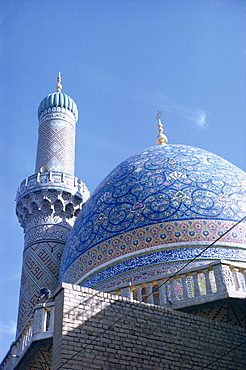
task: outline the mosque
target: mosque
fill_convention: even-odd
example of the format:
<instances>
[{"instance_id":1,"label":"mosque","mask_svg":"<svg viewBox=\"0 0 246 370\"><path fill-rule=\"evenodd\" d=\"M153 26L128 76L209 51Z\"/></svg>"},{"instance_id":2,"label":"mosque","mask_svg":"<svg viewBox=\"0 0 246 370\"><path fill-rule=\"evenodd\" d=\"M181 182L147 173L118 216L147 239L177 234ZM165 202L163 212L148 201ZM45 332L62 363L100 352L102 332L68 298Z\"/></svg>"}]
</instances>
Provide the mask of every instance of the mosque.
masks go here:
<instances>
[{"instance_id":1,"label":"mosque","mask_svg":"<svg viewBox=\"0 0 246 370\"><path fill-rule=\"evenodd\" d=\"M61 78L59 73L56 92L42 99L38 109L39 131L35 173L24 180L18 188L16 199L16 214L25 234L16 339L0 365L1 370L31 369L177 369L244 369L246 365L246 187L246 174L226 160L205 150L185 145L169 144L163 130L160 113L157 114L158 128L157 145L147 148L123 161L102 181L91 195L84 182L74 176L75 129L79 111L74 100L62 92Z\"/></svg>"}]
</instances>

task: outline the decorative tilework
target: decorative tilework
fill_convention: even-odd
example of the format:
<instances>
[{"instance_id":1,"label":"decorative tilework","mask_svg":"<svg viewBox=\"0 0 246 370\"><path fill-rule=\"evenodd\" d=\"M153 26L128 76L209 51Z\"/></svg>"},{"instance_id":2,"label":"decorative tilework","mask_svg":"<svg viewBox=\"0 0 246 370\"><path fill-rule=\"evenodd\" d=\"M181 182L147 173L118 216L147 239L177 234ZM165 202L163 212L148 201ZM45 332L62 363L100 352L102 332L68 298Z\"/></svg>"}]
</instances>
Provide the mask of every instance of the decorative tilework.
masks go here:
<instances>
[{"instance_id":1,"label":"decorative tilework","mask_svg":"<svg viewBox=\"0 0 246 370\"><path fill-rule=\"evenodd\" d=\"M66 188L63 190L60 184L62 179L60 173L54 173L45 189L38 181L42 180L44 175L36 175L26 180L25 185L21 186L18 193L17 200L16 212L20 222L25 232L25 245L23 257L23 263L17 331L17 336L21 331L29 318L33 308L38 302L39 292L42 286L49 288L52 292L56 289L58 282L60 263L63 251L67 238L68 234L81 207L86 198L79 191L78 183L75 187L75 195ZM56 187L56 178L59 180ZM67 179L64 175L63 180ZM74 190L72 182L72 190ZM48 186L52 186L51 190Z\"/></svg>"},{"instance_id":2,"label":"decorative tilework","mask_svg":"<svg viewBox=\"0 0 246 370\"><path fill-rule=\"evenodd\" d=\"M18 188L16 199L16 213L25 234L25 244L23 258L22 276L17 331L17 336L23 328L28 320L31 312L38 299L40 287L44 286L52 291L57 287L58 282L60 262L68 234L83 204L89 196L88 189L80 180L74 177L75 128L78 117L78 110L74 101L68 96L60 92L56 92L45 97L38 108L39 134L36 161L36 174L25 179Z\"/></svg>"},{"instance_id":3,"label":"decorative tilework","mask_svg":"<svg viewBox=\"0 0 246 370\"><path fill-rule=\"evenodd\" d=\"M39 134L37 154L36 161L36 172L40 171L40 169L44 167L48 167L50 171L58 171L73 175L74 173L74 158L75 136L75 125L71 125L66 119L53 119L49 120L45 120L39 127Z\"/></svg>"},{"instance_id":4,"label":"decorative tilework","mask_svg":"<svg viewBox=\"0 0 246 370\"><path fill-rule=\"evenodd\" d=\"M85 184L79 179L71 175L60 172L52 172L38 173L28 177L21 183L18 189L16 196L17 207L18 207L18 203L23 196L29 195L29 198L26 199L27 205L31 206L30 202L39 202L43 200L43 196L47 197L48 194L50 201L55 202L58 198L57 192L48 192L47 194L47 189L52 190L57 190L58 187L60 192L61 191L65 193L67 198L70 193L70 198L75 196L78 198L73 200L77 205L81 202L81 196L84 202L89 198L89 192ZM61 194L65 201L65 195Z\"/></svg>"},{"instance_id":5,"label":"decorative tilework","mask_svg":"<svg viewBox=\"0 0 246 370\"><path fill-rule=\"evenodd\" d=\"M149 148L123 162L113 170L97 188L84 206L71 232L63 255L59 280L74 283L81 281L86 285L103 284L104 279L112 278L120 274L153 264L191 259L200 251L199 245L206 245L215 240L245 215L246 193L246 177L245 173L225 160L204 150L182 145L165 145ZM211 248L204 258L224 258L236 260L246 260L244 248L246 244L246 235L245 222L220 240L217 248ZM131 257L131 263L135 267L130 267L128 255L135 252L135 258ZM152 249L159 247L164 250L152 254ZM125 255L127 262L120 261ZM145 263L140 262L145 258ZM93 277L89 277L91 271ZM140 255L144 253L146 257Z\"/></svg>"},{"instance_id":6,"label":"decorative tilework","mask_svg":"<svg viewBox=\"0 0 246 370\"><path fill-rule=\"evenodd\" d=\"M78 111L77 106L73 99L69 96L65 94L60 92L58 92L50 94L43 99L40 104L38 110L38 118L39 118L48 113L53 112L70 112L70 114L74 116L74 120L78 121Z\"/></svg>"},{"instance_id":7,"label":"decorative tilework","mask_svg":"<svg viewBox=\"0 0 246 370\"><path fill-rule=\"evenodd\" d=\"M151 265L153 269L161 263L166 263L192 260L206 247L196 247L190 246L186 248L179 248L163 250L152 253L148 251L144 254L126 258L122 261L114 260L111 265L104 266L95 270L80 280L80 284L84 286L91 287L102 283L106 280L120 275L127 272L131 272L134 274L139 273L139 269L147 267ZM200 259L212 260L217 259L224 259L238 261L246 261L246 248L242 249L216 247L212 247L201 255ZM66 275L69 283L73 283L76 278L78 282L81 275L81 269L79 269L79 262L85 262L85 260L80 260L75 265L76 270L72 270L70 275Z\"/></svg>"},{"instance_id":8,"label":"decorative tilework","mask_svg":"<svg viewBox=\"0 0 246 370\"><path fill-rule=\"evenodd\" d=\"M19 304L19 309L17 331L17 335L19 334L25 325L29 318L34 306L38 303L39 293L40 289L44 286L48 288L52 291L56 289L58 280L60 261L56 256L61 256L64 248L65 242L46 242L44 241L40 243L37 242L24 250L23 261L23 265Z\"/></svg>"},{"instance_id":9,"label":"decorative tilework","mask_svg":"<svg viewBox=\"0 0 246 370\"><path fill-rule=\"evenodd\" d=\"M180 260L187 259L188 248L183 247L180 251L179 256L177 256L178 246L188 243L190 247L198 243L205 245L215 240L225 232L234 223L226 221L192 220L187 222L183 221L177 221L166 223L157 224L137 229L115 236L97 244L84 252L78 260L74 262L73 267L70 273L66 272L67 282L72 282L76 277L78 280L81 273L86 274L93 269L100 268L101 265L122 257L128 258L129 253L134 253L138 256L139 253L146 253L147 247L155 248L167 248L170 261L171 261L171 250L175 248L176 254L176 260ZM239 225L238 228L231 232L221 239L218 245L226 243L236 244L242 247L246 246L246 229ZM236 258L231 250L231 257L234 255L233 259L240 260L246 258L238 253ZM126 272L128 269L128 263L125 267ZM208 258L213 258L212 252ZM216 258L222 258L218 254ZM166 257L164 261L169 261ZM74 252L70 249L70 253ZM77 270L79 268L79 275Z\"/></svg>"},{"instance_id":10,"label":"decorative tilework","mask_svg":"<svg viewBox=\"0 0 246 370\"><path fill-rule=\"evenodd\" d=\"M196 315L208 318L212 320L216 320L231 324L232 325L236 325L245 328L246 324L245 309L245 304L242 299L241 301L238 300L236 304L229 300L224 300L219 303L218 301L209 303L205 305L197 307L186 307L183 311Z\"/></svg>"},{"instance_id":11,"label":"decorative tilework","mask_svg":"<svg viewBox=\"0 0 246 370\"><path fill-rule=\"evenodd\" d=\"M50 370L52 366L52 346L53 348L52 341L50 344L50 340L45 340L47 341L42 341L36 342L33 348L32 349L31 355L27 356L24 360L24 366L25 370Z\"/></svg>"},{"instance_id":12,"label":"decorative tilework","mask_svg":"<svg viewBox=\"0 0 246 370\"><path fill-rule=\"evenodd\" d=\"M132 270L113 276L108 279L104 279L101 283L92 286L96 289L104 291L108 291L116 289L120 285L132 283L134 284L138 284L138 282L145 280L149 280L154 277L158 278L158 277L166 275L175 273L182 268L186 263L186 261L182 262L167 262L161 263L154 265L150 265L138 268L139 269ZM184 269L189 269L195 267L201 266L208 263L207 260L197 260L191 263ZM213 262L213 260L208 261Z\"/></svg>"}]
</instances>

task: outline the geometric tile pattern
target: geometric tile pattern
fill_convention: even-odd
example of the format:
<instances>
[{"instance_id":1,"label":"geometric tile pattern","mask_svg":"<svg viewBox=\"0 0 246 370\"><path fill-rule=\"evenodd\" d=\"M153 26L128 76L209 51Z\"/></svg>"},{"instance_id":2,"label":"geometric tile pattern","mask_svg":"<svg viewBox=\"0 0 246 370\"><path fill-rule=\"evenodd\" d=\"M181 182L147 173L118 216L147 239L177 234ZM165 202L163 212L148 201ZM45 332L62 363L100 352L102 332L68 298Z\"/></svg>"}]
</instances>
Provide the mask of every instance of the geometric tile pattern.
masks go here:
<instances>
[{"instance_id":1,"label":"geometric tile pattern","mask_svg":"<svg viewBox=\"0 0 246 370\"><path fill-rule=\"evenodd\" d=\"M149 266L150 260L154 263L169 262L191 258L195 256L211 241L216 240L221 234L225 232L229 225L233 226L233 222L223 221L212 221L212 229L210 221L205 220L196 220L195 222L191 221L187 224L188 228L184 229L185 222L179 221L157 224L143 228L137 229L108 239L101 243L100 242L83 253L83 257L77 263L75 262L69 274L66 271L66 281L73 281L76 277L79 279L81 273L86 274L93 269L107 263L107 267L104 272L100 271L100 275L109 278L108 273L112 277L121 273L132 270L139 267ZM227 258L235 260L245 260L246 256L246 249L231 249L229 246L223 249L218 247L210 249L203 254L202 258ZM229 243L244 247L246 244L246 229L238 226L238 228L229 233L222 239L218 245L226 245ZM185 231L183 238L181 232L178 232L179 236L175 236L176 230L181 230ZM144 253L140 258L137 251ZM108 263L112 261L112 266L108 267ZM203 228L203 234L199 231ZM201 243L200 249L197 243ZM117 266L114 266L117 258ZM151 247L150 251L147 246ZM156 246L156 250L152 249ZM199 232L196 232L197 227Z\"/></svg>"},{"instance_id":2,"label":"geometric tile pattern","mask_svg":"<svg viewBox=\"0 0 246 370\"><path fill-rule=\"evenodd\" d=\"M58 283L60 262L68 234L83 204L89 194L86 186L73 176L74 172L75 127L78 117L78 111L75 101L65 94L57 92L45 97L41 102L38 109L39 129L39 135L36 162L36 174L23 181L18 189L16 201L16 214L25 233L25 244L24 249L18 320L17 327L17 337L26 324L34 307L38 302L40 288L45 287L54 292Z\"/></svg>"},{"instance_id":3,"label":"geometric tile pattern","mask_svg":"<svg viewBox=\"0 0 246 370\"><path fill-rule=\"evenodd\" d=\"M53 291L56 289L58 283L60 263L68 234L79 212L83 202L86 200L77 188L76 195L69 192L69 187L63 191L59 181L56 186L55 175L52 180L53 184L53 188L44 187L38 180L36 174L34 186L34 191L30 190L26 187L18 193L16 212L25 233L25 243L23 257L22 278L21 282L19 310L17 328L17 336L25 326L30 316L34 306L38 303L39 292L41 287L46 287ZM39 181L42 181L42 175L40 175ZM26 184L30 183L27 180Z\"/></svg>"},{"instance_id":4,"label":"geometric tile pattern","mask_svg":"<svg viewBox=\"0 0 246 370\"><path fill-rule=\"evenodd\" d=\"M245 215L246 193L246 174L226 160L204 150L182 145L159 145L148 149L130 158L119 165L105 178L85 204L71 232L63 255L60 273L60 281L74 283L78 282L91 287L108 279L151 266L167 263L184 261L194 258L201 248L213 242ZM246 224L241 223L218 242L215 247L210 249L200 258L207 259L218 259L223 258L241 261L246 261Z\"/></svg>"},{"instance_id":5,"label":"geometric tile pattern","mask_svg":"<svg viewBox=\"0 0 246 370\"><path fill-rule=\"evenodd\" d=\"M35 344L34 348L32 348L31 353L24 357L24 363L21 368L25 369L26 370L49 370L51 369L52 361L52 342L51 344L49 340L43 342L39 341L39 342Z\"/></svg>"},{"instance_id":6,"label":"geometric tile pattern","mask_svg":"<svg viewBox=\"0 0 246 370\"><path fill-rule=\"evenodd\" d=\"M42 287L46 287L53 291L56 289L58 280L60 261L57 256L61 257L65 242L57 241L42 242L31 245L24 250L23 259L23 267L19 303L19 309L17 331L17 337L25 325L32 312L34 306L38 304L39 292Z\"/></svg>"},{"instance_id":7,"label":"geometric tile pattern","mask_svg":"<svg viewBox=\"0 0 246 370\"><path fill-rule=\"evenodd\" d=\"M220 302L216 301L215 303L209 303L195 307L191 308L185 308L181 310L186 312L211 319L221 321L233 325L242 326L240 327L246 328L246 314L245 316L246 308L246 304L244 300L234 299L226 299Z\"/></svg>"},{"instance_id":8,"label":"geometric tile pattern","mask_svg":"<svg viewBox=\"0 0 246 370\"><path fill-rule=\"evenodd\" d=\"M65 120L59 119L51 119L43 122L39 127L39 136L37 153L36 162L36 173L43 167L48 167L49 171L57 171L62 172L73 175L74 173L74 157L75 135L75 125L71 125L70 123Z\"/></svg>"},{"instance_id":9,"label":"geometric tile pattern","mask_svg":"<svg viewBox=\"0 0 246 370\"><path fill-rule=\"evenodd\" d=\"M87 196L86 187L80 187L81 182L78 181L75 187L75 179L70 175L63 176L62 173L54 172L51 177L49 173L32 176L20 186L17 196L16 214L25 232L25 244L23 258L22 276L20 292L20 298L17 331L17 337L26 324L29 318L33 308L38 302L40 288L46 287L53 291L57 288L59 273L60 263L68 234Z\"/></svg>"}]
</instances>

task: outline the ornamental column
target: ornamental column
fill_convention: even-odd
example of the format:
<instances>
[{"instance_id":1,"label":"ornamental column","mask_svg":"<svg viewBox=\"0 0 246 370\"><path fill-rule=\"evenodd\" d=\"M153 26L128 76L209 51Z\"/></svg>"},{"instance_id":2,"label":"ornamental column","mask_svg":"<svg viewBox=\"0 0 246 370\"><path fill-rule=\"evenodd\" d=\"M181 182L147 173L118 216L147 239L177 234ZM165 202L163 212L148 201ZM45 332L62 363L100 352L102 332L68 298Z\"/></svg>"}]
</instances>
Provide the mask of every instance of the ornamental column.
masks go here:
<instances>
[{"instance_id":1,"label":"ornamental column","mask_svg":"<svg viewBox=\"0 0 246 370\"><path fill-rule=\"evenodd\" d=\"M39 129L39 134L36 161L36 170L35 174L25 179L18 188L16 200L16 213L20 223L24 230L24 246L17 329L17 337L25 326L29 318L33 308L38 303L39 293L42 286L54 291L58 284L60 262L68 234L83 204L89 198L89 192L85 184L74 176L75 127L78 117L78 111L75 102L65 94L61 93L61 79L59 73L57 88L57 92L49 95L43 99L38 109Z\"/></svg>"}]
</instances>

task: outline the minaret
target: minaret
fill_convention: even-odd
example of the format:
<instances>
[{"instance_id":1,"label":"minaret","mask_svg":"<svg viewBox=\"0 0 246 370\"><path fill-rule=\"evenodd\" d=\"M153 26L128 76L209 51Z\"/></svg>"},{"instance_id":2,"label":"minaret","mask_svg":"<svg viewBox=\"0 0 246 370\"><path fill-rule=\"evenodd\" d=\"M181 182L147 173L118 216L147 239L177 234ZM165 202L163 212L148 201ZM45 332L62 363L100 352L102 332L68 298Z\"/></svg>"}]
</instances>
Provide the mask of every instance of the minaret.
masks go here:
<instances>
[{"instance_id":1,"label":"minaret","mask_svg":"<svg viewBox=\"0 0 246 370\"><path fill-rule=\"evenodd\" d=\"M27 178L21 183L17 192L16 203L16 213L25 235L22 272L17 329L17 337L28 321L33 308L38 302L39 292L42 287L48 288L52 293L58 284L60 262L68 234L83 204L89 198L89 193L84 183L74 176L75 127L78 117L78 111L75 102L68 96L61 92L62 87L60 73L58 77L57 92L51 94L43 99L38 109L39 129L39 134L36 161L36 170L35 174Z\"/></svg>"}]
</instances>

